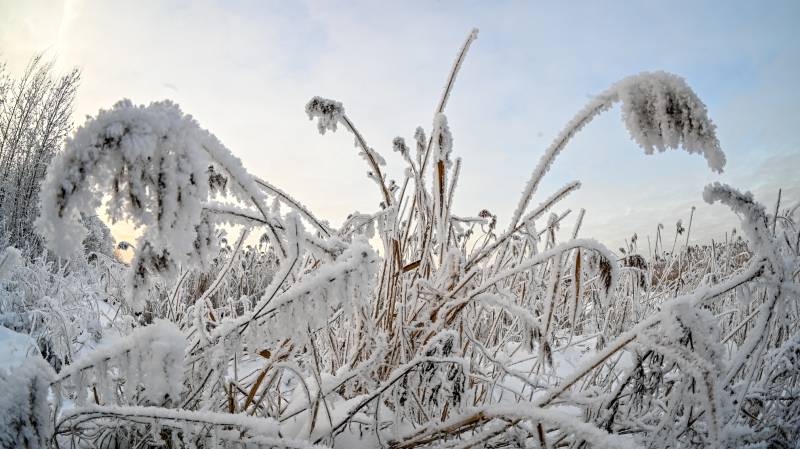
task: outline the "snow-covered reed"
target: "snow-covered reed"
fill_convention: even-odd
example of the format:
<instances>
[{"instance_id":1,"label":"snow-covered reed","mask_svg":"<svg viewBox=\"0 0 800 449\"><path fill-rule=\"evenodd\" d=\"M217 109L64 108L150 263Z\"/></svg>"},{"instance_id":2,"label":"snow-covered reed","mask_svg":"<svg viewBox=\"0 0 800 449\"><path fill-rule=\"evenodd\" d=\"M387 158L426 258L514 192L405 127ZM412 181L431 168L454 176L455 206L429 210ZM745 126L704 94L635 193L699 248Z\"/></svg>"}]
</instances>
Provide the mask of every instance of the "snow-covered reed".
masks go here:
<instances>
[{"instance_id":1,"label":"snow-covered reed","mask_svg":"<svg viewBox=\"0 0 800 449\"><path fill-rule=\"evenodd\" d=\"M88 120L47 172L38 226L54 249L66 254L85 234L77 216L97 207L107 194L112 218L129 219L142 226L122 310L137 315L140 328L114 345L69 364L52 381L59 396L72 390L80 405L55 414L54 441L99 447L135 446L198 447L464 447L740 447L793 446L798 436L800 361L799 306L800 234L797 207L770 215L748 195L724 185L708 186L704 199L724 203L740 216L747 239L673 248L641 256L634 237L621 255L594 240L579 237L583 210L569 239L558 242L556 230L569 211L558 211L561 200L582 186L574 181L531 206L542 178L572 137L600 113L621 102L623 120L632 138L649 153L675 147L703 155L712 169L720 172L726 162L704 105L680 77L658 71L625 78L594 98L558 135L535 168L505 231L497 230L497 217L485 209L473 217L454 215L461 162L446 116L446 104L466 55L478 32L472 31L461 48L436 108L431 131L416 128L411 145L398 136L391 144L406 166L402 180L387 179L384 157L368 144L341 102L314 96L305 109L320 131L349 131L379 190L378 211L353 215L336 230L281 189L250 175L214 136L169 102L137 107L124 101ZM234 244L217 244L224 224L243 231ZM150 347L154 358L134 368L127 359L146 356ZM263 236L257 248L246 245L247 233Z\"/></svg>"}]
</instances>

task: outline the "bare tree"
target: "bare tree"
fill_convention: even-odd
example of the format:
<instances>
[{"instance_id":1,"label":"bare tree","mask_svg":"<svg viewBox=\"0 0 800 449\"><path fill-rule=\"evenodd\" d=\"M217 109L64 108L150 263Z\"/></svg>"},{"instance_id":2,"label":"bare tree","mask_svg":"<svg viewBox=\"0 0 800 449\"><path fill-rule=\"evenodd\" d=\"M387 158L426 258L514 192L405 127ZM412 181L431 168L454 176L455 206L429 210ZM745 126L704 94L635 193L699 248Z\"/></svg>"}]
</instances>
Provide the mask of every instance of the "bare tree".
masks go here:
<instances>
[{"instance_id":1,"label":"bare tree","mask_svg":"<svg viewBox=\"0 0 800 449\"><path fill-rule=\"evenodd\" d=\"M39 239L32 231L32 224L35 217L39 185L45 174L47 165L53 156L61 147L72 126L72 114L73 104L80 78L80 72L76 67L62 75L55 75L54 61L45 59L40 53L32 58L20 78L16 79L9 73L5 63L0 63L0 214L4 235L8 242L16 246L32 248L39 246Z\"/></svg>"}]
</instances>

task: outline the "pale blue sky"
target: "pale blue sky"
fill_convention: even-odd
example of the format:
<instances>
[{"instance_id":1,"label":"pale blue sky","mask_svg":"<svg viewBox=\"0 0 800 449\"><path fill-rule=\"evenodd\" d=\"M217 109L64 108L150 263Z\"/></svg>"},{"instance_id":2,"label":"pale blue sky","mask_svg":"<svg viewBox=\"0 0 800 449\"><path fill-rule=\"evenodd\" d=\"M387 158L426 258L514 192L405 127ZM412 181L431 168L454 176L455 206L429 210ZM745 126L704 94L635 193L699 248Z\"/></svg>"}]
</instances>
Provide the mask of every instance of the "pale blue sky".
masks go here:
<instances>
[{"instance_id":1,"label":"pale blue sky","mask_svg":"<svg viewBox=\"0 0 800 449\"><path fill-rule=\"evenodd\" d=\"M447 110L455 141L455 154L465 159L455 207L458 214L471 215L486 207L504 219L510 215L524 185L544 148L586 100L622 77L646 70L666 70L683 76L706 103L729 161L723 176L712 174L702 158L677 151L647 157L627 136L616 109L595 121L568 147L539 191L543 196L570 180L580 179L584 186L564 206L587 209L584 236L594 236L617 248L633 231L646 236L661 221L671 234L676 219L687 219L691 205L698 206L693 231L698 238L721 237L736 221L724 207L703 205L701 194L704 184L718 179L754 193L772 207L778 187L784 187L787 201L800 201L800 139L796 130L800 122L800 2L675 2L283 2L25 1L0 0L0 52L17 73L35 51L49 50L63 67L78 65L84 72L77 103L78 118L127 96L139 104L170 97L233 150L252 172L286 189L336 225L351 211L374 211L380 199L352 145L352 138L344 133L318 135L302 109L313 94L341 100L369 142L388 159L392 176L399 177L401 164L390 149L393 136L411 137L418 124L430 129L433 109L458 47L472 26L481 31L463 68Z\"/></svg>"}]
</instances>

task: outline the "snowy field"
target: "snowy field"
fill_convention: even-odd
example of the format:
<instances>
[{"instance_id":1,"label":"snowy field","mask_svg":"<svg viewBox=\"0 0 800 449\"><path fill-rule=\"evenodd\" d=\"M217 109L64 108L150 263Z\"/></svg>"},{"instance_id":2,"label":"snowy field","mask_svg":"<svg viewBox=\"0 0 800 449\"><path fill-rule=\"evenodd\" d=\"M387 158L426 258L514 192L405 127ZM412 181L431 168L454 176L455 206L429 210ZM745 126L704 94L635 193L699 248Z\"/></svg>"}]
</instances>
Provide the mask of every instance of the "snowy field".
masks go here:
<instances>
[{"instance_id":1,"label":"snowy field","mask_svg":"<svg viewBox=\"0 0 800 449\"><path fill-rule=\"evenodd\" d=\"M375 191L375 210L352 214L337 228L276 185L252 175L233 152L178 105L167 100L142 106L125 99L85 119L73 134L66 115L77 84L77 72L58 77L43 60L34 60L23 83L1 71L0 98L22 112L0 115L7 130L0 142L0 170L9 165L17 190L6 192L0 252L0 447L47 448L535 448L798 448L800 417L800 208L793 204L759 204L745 187L711 183L697 197L728 207L742 223L725 241L690 244L691 219L647 238L633 236L617 251L583 234L582 219L592 209L568 210L561 202L582 186L575 180L552 192L540 191L541 182L575 136L601 114L618 114L631 139L657 163L661 152L678 149L694 155L692 161L720 173L727 164L709 109L679 75L647 71L620 80L589 100L553 139L535 166L512 214L501 219L485 208L472 216L456 215L453 205L460 185L478 181L460 178L462 165L446 109L463 62L479 33L474 29L459 48L429 126L392 142L393 160L402 160L402 179L388 178L386 156L370 145L339 101L313 96L306 105L310 132L349 134L368 171L366 185ZM98 215L133 225L141 232L136 242L116 242ZM568 230L562 219L578 217Z\"/></svg>"}]
</instances>

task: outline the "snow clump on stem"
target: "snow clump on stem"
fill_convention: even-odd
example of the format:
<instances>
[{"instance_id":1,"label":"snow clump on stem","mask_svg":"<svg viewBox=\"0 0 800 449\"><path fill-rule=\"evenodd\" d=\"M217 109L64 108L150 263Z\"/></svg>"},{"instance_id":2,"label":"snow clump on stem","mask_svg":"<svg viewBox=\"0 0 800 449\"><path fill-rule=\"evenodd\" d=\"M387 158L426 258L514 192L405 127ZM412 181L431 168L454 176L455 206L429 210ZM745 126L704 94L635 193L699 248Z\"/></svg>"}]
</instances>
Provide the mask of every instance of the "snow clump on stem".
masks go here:
<instances>
[{"instance_id":1,"label":"snow clump on stem","mask_svg":"<svg viewBox=\"0 0 800 449\"><path fill-rule=\"evenodd\" d=\"M684 80L676 75L660 71L631 76L620 81L612 88L621 100L623 120L633 140L645 150L647 154L653 154L657 150L662 152L669 148L677 148L681 145L685 151L704 155L711 169L721 173L726 161L715 132L716 125L708 118L706 107Z\"/></svg>"},{"instance_id":2,"label":"snow clump on stem","mask_svg":"<svg viewBox=\"0 0 800 449\"><path fill-rule=\"evenodd\" d=\"M336 101L315 96L307 104L305 109L310 121L318 117L318 129L321 134L325 134L326 130L336 131L338 122L341 120L345 113L342 103Z\"/></svg>"}]
</instances>

